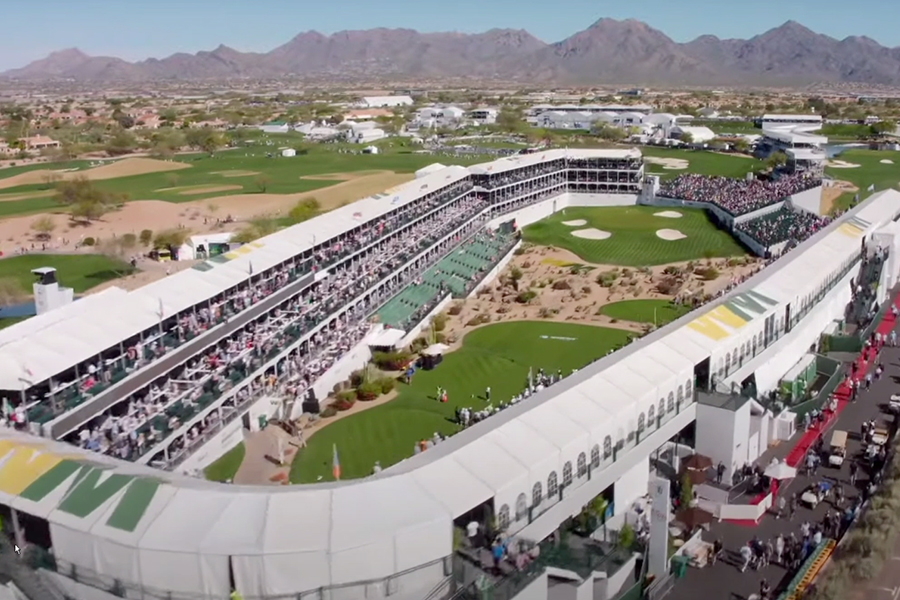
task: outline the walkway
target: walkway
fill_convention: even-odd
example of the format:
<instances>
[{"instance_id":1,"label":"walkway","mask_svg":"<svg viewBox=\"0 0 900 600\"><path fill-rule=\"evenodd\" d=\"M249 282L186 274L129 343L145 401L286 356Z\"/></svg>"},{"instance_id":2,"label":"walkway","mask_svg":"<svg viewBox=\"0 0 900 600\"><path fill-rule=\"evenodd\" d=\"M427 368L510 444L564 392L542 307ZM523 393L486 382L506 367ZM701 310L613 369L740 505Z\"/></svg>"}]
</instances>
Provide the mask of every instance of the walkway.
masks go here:
<instances>
[{"instance_id":1,"label":"walkway","mask_svg":"<svg viewBox=\"0 0 900 600\"><path fill-rule=\"evenodd\" d=\"M794 532L799 536L799 525L805 521L812 523L820 522L827 511L835 510L829 502L822 502L815 510L801 505L792 520L778 519L767 513L754 528L744 524L725 522L712 523L709 532L704 532L703 539L709 541L720 539L724 546L726 557L714 566L700 569L689 568L685 578L678 581L666 600L695 600L715 591L718 599L745 600L752 594L758 594L761 579L766 577L775 592L787 585L793 575L780 566L771 565L759 572L749 571L741 574L735 565L739 564L739 549L755 535L763 541ZM880 357L886 372L879 381L873 383L870 391L859 393L857 401L849 402L846 384L841 384L838 414L826 428L826 435L836 428L849 432L847 451L848 459L861 453L860 427L864 421L883 418L881 407L896 390L896 382L900 380L900 348L885 347ZM815 478L799 475L796 479L786 482L783 491L789 494L800 493L808 486L823 479L841 482L847 498L856 497L868 481L864 468L860 469L856 487L852 489L849 483L849 466L852 460L846 460L841 468L823 467ZM802 456L815 438L811 433L800 432L790 442L784 442L765 454L763 460L767 463L773 457L795 459ZM887 318L879 327L879 331L889 331L898 325L889 312ZM893 585L900 585L900 575L892 576ZM883 600L897 600L899 595ZM805 449L794 451L799 446ZM873 367L870 359L868 366Z\"/></svg>"}]
</instances>

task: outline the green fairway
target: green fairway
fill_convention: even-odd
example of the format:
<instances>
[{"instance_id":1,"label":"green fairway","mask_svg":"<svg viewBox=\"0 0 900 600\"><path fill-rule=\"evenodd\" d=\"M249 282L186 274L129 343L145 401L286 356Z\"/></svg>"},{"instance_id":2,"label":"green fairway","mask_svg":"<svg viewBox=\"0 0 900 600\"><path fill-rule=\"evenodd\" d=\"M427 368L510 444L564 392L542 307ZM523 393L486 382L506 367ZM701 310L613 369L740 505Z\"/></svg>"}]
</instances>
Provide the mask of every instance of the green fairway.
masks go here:
<instances>
[{"instance_id":1,"label":"green fairway","mask_svg":"<svg viewBox=\"0 0 900 600\"><path fill-rule=\"evenodd\" d=\"M173 160L190 165L188 169L131 176L97 181L96 186L100 189L128 194L131 200L159 200L181 203L228 195L257 193L290 194L312 191L341 183L338 179L328 180L303 179L308 176L369 171L391 171L399 173L410 173L433 163L469 165L485 161L485 156L455 157L415 153L408 146L384 145L381 153L375 155L361 154L357 145L335 144L310 145L295 157L281 157L278 144L251 146L222 151L213 156L206 154L177 155ZM0 202L0 218L61 208L51 197L6 201ZM87 164L82 161L0 170L0 180L34 168L64 169ZM4 196L10 197L47 189L47 185L42 183L1 189ZM298 140L284 140L285 145L303 146Z\"/></svg>"},{"instance_id":2,"label":"green fairway","mask_svg":"<svg viewBox=\"0 0 900 600\"><path fill-rule=\"evenodd\" d=\"M689 307L666 300L642 299L640 300L628 300L607 304L601 307L598 313L615 319L654 324L659 328L679 318L690 311Z\"/></svg>"},{"instance_id":3,"label":"green fairway","mask_svg":"<svg viewBox=\"0 0 900 600\"><path fill-rule=\"evenodd\" d=\"M630 207L568 208L524 229L524 240L538 245L552 246L568 250L590 263L629 266L647 266L699 259L706 257L724 257L744 255L745 251L730 234L717 228L702 209L677 209L683 216L677 219L653 216L667 209L661 207L629 206ZM587 228L593 228L612 233L610 238L603 240L593 240L574 237L571 232ZM669 241L660 239L655 232L661 229L674 229L687 236L684 240ZM562 222L584 219L588 224L575 227L567 226Z\"/></svg>"},{"instance_id":4,"label":"green fairway","mask_svg":"<svg viewBox=\"0 0 900 600\"><path fill-rule=\"evenodd\" d=\"M609 350L626 343L630 334L626 331L567 323L519 321L492 325L475 330L466 336L462 348L449 354L435 370L418 372L409 386L401 384L399 396L390 402L334 422L312 436L293 462L290 478L293 483L332 480L332 452L336 444L344 479L370 475L376 460L385 468L411 456L416 442L433 436L435 432L451 434L459 429L454 422L456 408L469 407L478 410L488 404L482 397L487 386L491 386L493 403L506 402L525 388L529 368L554 372L559 368L566 374L604 356ZM441 403L434 399L438 385L448 390L448 403Z\"/></svg>"},{"instance_id":5,"label":"green fairway","mask_svg":"<svg viewBox=\"0 0 900 600\"><path fill-rule=\"evenodd\" d=\"M826 174L837 180L848 181L859 187L861 199L867 197L870 193L866 191L869 185L874 184L877 192L891 187L897 188L900 181L900 153L892 151L875 151L864 149L850 149L841 153L836 159L849 163L861 165L857 168L840 168L826 167ZM879 162L883 160L891 160L894 164L886 164Z\"/></svg>"},{"instance_id":6,"label":"green fairway","mask_svg":"<svg viewBox=\"0 0 900 600\"><path fill-rule=\"evenodd\" d=\"M133 271L130 265L103 255L91 254L67 254L63 255L41 254L27 254L0 260L0 279L8 278L17 282L24 294L31 295L35 277L30 270L43 267L53 267L57 269L57 277L61 286L73 288L76 294L82 293L102 283L128 275Z\"/></svg>"},{"instance_id":7,"label":"green fairway","mask_svg":"<svg viewBox=\"0 0 900 600\"><path fill-rule=\"evenodd\" d=\"M644 146L640 148L644 156L687 160L690 166L685 170L665 170L660 166L648 164L645 168L646 172L661 176L663 178L673 178L682 173L693 173L706 175L744 178L748 172L754 171L766 167L763 162L746 156L733 154L724 154L700 150L688 150L665 148L650 146Z\"/></svg>"},{"instance_id":8,"label":"green fairway","mask_svg":"<svg viewBox=\"0 0 900 600\"><path fill-rule=\"evenodd\" d=\"M222 482L232 482L243 461L246 450L245 444L241 442L210 465L204 470L204 474L207 480Z\"/></svg>"},{"instance_id":9,"label":"green fairway","mask_svg":"<svg viewBox=\"0 0 900 600\"><path fill-rule=\"evenodd\" d=\"M27 317L7 317L5 318L0 318L0 330L10 326L27 319Z\"/></svg>"}]
</instances>

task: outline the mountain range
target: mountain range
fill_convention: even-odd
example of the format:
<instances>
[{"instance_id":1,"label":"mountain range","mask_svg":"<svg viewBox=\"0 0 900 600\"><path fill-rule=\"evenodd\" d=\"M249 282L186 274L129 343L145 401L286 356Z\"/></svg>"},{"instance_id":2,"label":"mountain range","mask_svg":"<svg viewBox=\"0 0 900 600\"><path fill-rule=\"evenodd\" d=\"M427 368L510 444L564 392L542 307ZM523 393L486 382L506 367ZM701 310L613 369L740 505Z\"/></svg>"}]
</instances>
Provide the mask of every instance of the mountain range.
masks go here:
<instances>
[{"instance_id":1,"label":"mountain range","mask_svg":"<svg viewBox=\"0 0 900 600\"><path fill-rule=\"evenodd\" d=\"M322 34L311 30L266 53L246 53L224 46L194 54L178 53L162 59L129 62L115 57L89 56L76 48L55 52L24 67L0 73L0 79L28 81L67 80L92 83L117 82L259 79L282 77L330 77L342 80L415 79L463 78L514 82L584 84L768 85L797 85L813 83L848 83L900 85L900 48L886 48L868 37L853 36L840 40L814 32L793 20L750 39L721 39L708 34L686 43L677 43L662 32L636 20L604 19L559 42L545 43L524 30L494 29L479 34L445 33L422 33L408 29L375 29Z\"/></svg>"}]
</instances>

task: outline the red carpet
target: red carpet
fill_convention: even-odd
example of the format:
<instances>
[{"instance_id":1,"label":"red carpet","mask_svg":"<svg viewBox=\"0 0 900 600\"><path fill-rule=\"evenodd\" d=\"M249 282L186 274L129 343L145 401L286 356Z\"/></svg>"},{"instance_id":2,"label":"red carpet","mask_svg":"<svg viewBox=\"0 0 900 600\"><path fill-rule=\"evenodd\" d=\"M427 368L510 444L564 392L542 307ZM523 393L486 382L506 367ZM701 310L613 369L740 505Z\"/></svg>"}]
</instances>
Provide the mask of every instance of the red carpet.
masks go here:
<instances>
[{"instance_id":1,"label":"red carpet","mask_svg":"<svg viewBox=\"0 0 900 600\"><path fill-rule=\"evenodd\" d=\"M827 418L819 425L811 427L800 439L785 459L789 466L796 467L803 461L808 451L816 442L819 437L840 414L850 401L849 377L837 387L834 394L838 400L836 412L826 411ZM877 353L871 348L868 352L864 351L857 360L856 378L861 381L870 369L875 366ZM890 309L875 330L883 335L889 335L896 325L896 319ZM758 522L746 520L729 520L730 523L747 526L756 526ZM760 493L750 503L756 505L762 502L768 493ZM774 480L772 490L773 496L777 498L778 482Z\"/></svg>"},{"instance_id":2,"label":"red carpet","mask_svg":"<svg viewBox=\"0 0 900 600\"><path fill-rule=\"evenodd\" d=\"M809 450L820 436L840 414L850 401L849 377L836 388L835 395L838 401L836 411L832 413L826 411L827 417L820 425L811 427L801 438L785 459L788 465L795 467L801 463ZM857 380L862 380L868 371L875 366L877 352L871 347L868 351L864 351L857 361ZM894 328L896 320L892 312L888 311L876 330L879 334L889 334Z\"/></svg>"}]
</instances>

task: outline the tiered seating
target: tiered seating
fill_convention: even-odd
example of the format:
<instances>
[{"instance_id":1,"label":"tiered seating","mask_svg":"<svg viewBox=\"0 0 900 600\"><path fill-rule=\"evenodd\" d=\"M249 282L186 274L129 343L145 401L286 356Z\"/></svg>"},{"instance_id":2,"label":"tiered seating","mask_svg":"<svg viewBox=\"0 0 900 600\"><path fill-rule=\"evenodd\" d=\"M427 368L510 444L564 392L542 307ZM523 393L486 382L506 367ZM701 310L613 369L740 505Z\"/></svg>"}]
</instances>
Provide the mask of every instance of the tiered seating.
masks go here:
<instances>
[{"instance_id":1,"label":"tiered seating","mask_svg":"<svg viewBox=\"0 0 900 600\"><path fill-rule=\"evenodd\" d=\"M827 225L829 220L804 211L794 211L788 208L783 208L754 219L737 224L735 228L745 233L766 248L790 240L799 243L807 239Z\"/></svg>"},{"instance_id":2,"label":"tiered seating","mask_svg":"<svg viewBox=\"0 0 900 600\"><path fill-rule=\"evenodd\" d=\"M401 329L409 327L426 314L428 310L448 292L457 297L465 296L483 276L498 262L514 241L513 236L497 234L492 236L481 234L455 248L452 252L391 300L377 312L382 323Z\"/></svg>"}]
</instances>

